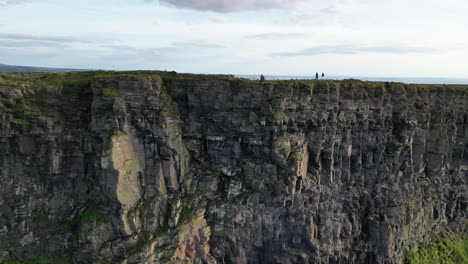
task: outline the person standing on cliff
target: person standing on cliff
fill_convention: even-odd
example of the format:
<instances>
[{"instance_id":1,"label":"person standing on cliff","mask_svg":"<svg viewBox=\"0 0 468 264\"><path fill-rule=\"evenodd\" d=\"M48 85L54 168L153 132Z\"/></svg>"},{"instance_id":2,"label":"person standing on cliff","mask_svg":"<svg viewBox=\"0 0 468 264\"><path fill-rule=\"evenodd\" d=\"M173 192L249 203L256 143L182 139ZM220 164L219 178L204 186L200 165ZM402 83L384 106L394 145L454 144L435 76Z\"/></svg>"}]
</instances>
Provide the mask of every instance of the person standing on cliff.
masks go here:
<instances>
[{"instance_id":1,"label":"person standing on cliff","mask_svg":"<svg viewBox=\"0 0 468 264\"><path fill-rule=\"evenodd\" d=\"M260 81L263 81L261 82L265 81L265 77L262 73L261 75L260 77Z\"/></svg>"},{"instance_id":2,"label":"person standing on cliff","mask_svg":"<svg viewBox=\"0 0 468 264\"><path fill-rule=\"evenodd\" d=\"M324 75L323 71L321 77L324 78L325 77L325 73Z\"/></svg>"},{"instance_id":3,"label":"person standing on cliff","mask_svg":"<svg viewBox=\"0 0 468 264\"><path fill-rule=\"evenodd\" d=\"M316 72L316 76L315 74L316 80L318 80L319 76L318 72Z\"/></svg>"}]
</instances>

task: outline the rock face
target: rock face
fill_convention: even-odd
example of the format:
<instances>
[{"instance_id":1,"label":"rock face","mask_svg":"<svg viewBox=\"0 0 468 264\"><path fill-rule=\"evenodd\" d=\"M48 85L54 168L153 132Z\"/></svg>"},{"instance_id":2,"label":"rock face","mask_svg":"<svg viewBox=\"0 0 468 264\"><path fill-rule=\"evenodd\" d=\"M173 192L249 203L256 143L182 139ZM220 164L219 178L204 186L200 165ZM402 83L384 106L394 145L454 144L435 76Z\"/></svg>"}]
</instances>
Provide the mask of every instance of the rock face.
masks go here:
<instances>
[{"instance_id":1,"label":"rock face","mask_svg":"<svg viewBox=\"0 0 468 264\"><path fill-rule=\"evenodd\" d=\"M260 83L223 76L179 75L165 72L83 73L61 74L20 74L0 75L0 261L17 260L40 260L52 263L401 263L405 251L428 241L432 235L445 231L467 235L468 217L468 87L442 87L349 81L284 81Z\"/></svg>"}]
</instances>

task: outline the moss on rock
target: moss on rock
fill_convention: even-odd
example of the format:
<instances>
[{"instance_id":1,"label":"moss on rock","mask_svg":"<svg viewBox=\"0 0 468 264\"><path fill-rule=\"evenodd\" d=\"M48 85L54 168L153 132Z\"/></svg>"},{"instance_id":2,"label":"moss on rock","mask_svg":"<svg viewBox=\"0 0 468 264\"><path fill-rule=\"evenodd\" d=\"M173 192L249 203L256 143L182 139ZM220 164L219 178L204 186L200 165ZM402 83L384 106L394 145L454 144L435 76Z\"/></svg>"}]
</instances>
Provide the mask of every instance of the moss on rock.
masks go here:
<instances>
[{"instance_id":1,"label":"moss on rock","mask_svg":"<svg viewBox=\"0 0 468 264\"><path fill-rule=\"evenodd\" d=\"M110 99L113 99L118 97L119 93L117 90L109 87L104 87L102 91L103 91L103 96Z\"/></svg>"},{"instance_id":2,"label":"moss on rock","mask_svg":"<svg viewBox=\"0 0 468 264\"><path fill-rule=\"evenodd\" d=\"M447 235L445 236L441 236L436 238L425 247L415 250L407 252L405 260L405 264L423 264L434 263L459 264L468 263L468 237L459 237L455 235Z\"/></svg>"},{"instance_id":3,"label":"moss on rock","mask_svg":"<svg viewBox=\"0 0 468 264\"><path fill-rule=\"evenodd\" d=\"M81 224L84 225L89 224L93 222L102 222L105 218L105 214L99 210L95 204L94 203L90 203L88 207L84 210L82 215L81 218Z\"/></svg>"}]
</instances>

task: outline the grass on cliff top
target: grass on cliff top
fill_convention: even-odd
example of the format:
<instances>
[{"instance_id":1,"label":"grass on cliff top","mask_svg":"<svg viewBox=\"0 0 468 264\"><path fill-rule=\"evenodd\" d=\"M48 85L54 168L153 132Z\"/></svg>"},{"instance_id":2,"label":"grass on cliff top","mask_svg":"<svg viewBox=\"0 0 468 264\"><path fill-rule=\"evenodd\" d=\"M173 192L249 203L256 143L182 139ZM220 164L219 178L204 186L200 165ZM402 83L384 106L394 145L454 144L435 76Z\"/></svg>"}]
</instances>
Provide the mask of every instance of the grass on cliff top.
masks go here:
<instances>
[{"instance_id":1,"label":"grass on cliff top","mask_svg":"<svg viewBox=\"0 0 468 264\"><path fill-rule=\"evenodd\" d=\"M452 235L450 236L444 236L438 237L431 242L425 247L421 248L416 251L409 251L406 255L405 264L437 264L441 263L450 264L464 264L468 263L468 237L457 237Z\"/></svg>"},{"instance_id":2,"label":"grass on cliff top","mask_svg":"<svg viewBox=\"0 0 468 264\"><path fill-rule=\"evenodd\" d=\"M375 82L363 81L355 79L338 80L290 79L292 80L267 80L263 82L256 80L241 78L236 78L232 75L216 75L194 74L181 74L171 71L84 71L82 72L52 73L0 73L0 87L2 84L19 85L30 85L38 87L61 86L88 86L91 80L102 78L131 77L139 77L158 76L165 80L222 80L231 81L234 86L251 88L271 85L280 86L288 86L299 87L303 85L333 83L338 83L351 85L356 84L383 84L383 82ZM468 91L468 85L447 85L415 84L391 83L393 87L416 87L434 89L444 89L460 91Z\"/></svg>"},{"instance_id":3,"label":"grass on cliff top","mask_svg":"<svg viewBox=\"0 0 468 264\"><path fill-rule=\"evenodd\" d=\"M212 75L190 74L177 74L176 72L160 71L84 71L82 72L52 73L0 73L0 84L10 84L14 85L27 84L32 84L41 87L66 85L64 84L73 85L87 85L93 79L105 78L128 77L137 77L158 76L162 78L181 79L225 79L232 78L232 76L226 75Z\"/></svg>"},{"instance_id":4,"label":"grass on cliff top","mask_svg":"<svg viewBox=\"0 0 468 264\"><path fill-rule=\"evenodd\" d=\"M190 74L186 73L180 74L175 72L161 71L85 71L81 72L53 73L0 73L0 84L19 84L28 83L43 86L70 84L79 84L83 85L94 79L103 78L130 77L159 76L164 79L197 80L228 80L236 82L241 86L246 85L250 86L255 85L262 85L272 84L276 85L293 84L309 84L313 82L335 82L331 80L267 80L263 82L256 80L241 78L236 78L232 75L198 74Z\"/></svg>"}]
</instances>

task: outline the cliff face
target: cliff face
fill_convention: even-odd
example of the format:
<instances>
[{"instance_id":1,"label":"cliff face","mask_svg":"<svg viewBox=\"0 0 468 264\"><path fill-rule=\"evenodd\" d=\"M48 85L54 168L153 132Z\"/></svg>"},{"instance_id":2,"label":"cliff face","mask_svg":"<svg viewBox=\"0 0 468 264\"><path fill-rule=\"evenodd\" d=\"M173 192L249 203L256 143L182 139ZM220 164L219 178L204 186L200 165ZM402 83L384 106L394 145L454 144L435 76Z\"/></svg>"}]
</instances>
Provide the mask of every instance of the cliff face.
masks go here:
<instances>
[{"instance_id":1,"label":"cliff face","mask_svg":"<svg viewBox=\"0 0 468 264\"><path fill-rule=\"evenodd\" d=\"M40 260L55 263L261 263L401 263L404 252L415 246L424 244L435 234L445 231L467 234L468 118L468 87L438 87L352 81L269 82L263 83L235 79L228 76L198 76L153 72L113 73L92 73L0 75L0 260Z\"/></svg>"}]
</instances>

